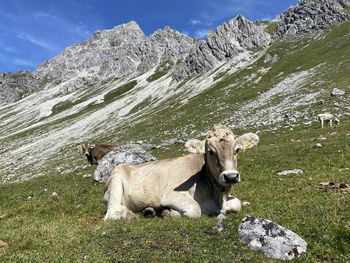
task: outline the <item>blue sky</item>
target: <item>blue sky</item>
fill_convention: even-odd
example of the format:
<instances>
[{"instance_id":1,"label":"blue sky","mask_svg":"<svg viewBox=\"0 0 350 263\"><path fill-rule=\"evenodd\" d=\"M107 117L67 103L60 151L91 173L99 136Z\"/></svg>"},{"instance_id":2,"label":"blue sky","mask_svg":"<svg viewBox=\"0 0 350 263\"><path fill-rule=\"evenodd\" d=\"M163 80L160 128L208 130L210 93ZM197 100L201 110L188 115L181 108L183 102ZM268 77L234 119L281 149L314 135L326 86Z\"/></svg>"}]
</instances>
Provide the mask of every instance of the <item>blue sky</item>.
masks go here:
<instances>
[{"instance_id":1,"label":"blue sky","mask_svg":"<svg viewBox=\"0 0 350 263\"><path fill-rule=\"evenodd\" d=\"M214 29L224 21L232 18L241 13L252 20L273 19L277 14L281 13L290 6L296 4L298 0L167 0L70 0L1 0L0 5L0 72L12 72L20 70L34 70L40 63L57 55L67 47L90 37L95 30L108 29L120 24L133 20L137 22L146 35L153 33L156 29L169 26L192 37L203 38L208 29Z\"/></svg>"}]
</instances>

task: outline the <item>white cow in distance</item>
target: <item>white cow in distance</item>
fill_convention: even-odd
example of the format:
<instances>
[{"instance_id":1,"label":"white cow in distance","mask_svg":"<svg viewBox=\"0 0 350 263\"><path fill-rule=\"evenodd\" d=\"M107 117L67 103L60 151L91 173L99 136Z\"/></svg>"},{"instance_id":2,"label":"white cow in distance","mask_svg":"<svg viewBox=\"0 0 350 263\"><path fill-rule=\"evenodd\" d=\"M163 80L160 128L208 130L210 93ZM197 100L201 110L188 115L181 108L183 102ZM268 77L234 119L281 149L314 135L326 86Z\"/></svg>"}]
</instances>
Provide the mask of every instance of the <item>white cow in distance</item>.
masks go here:
<instances>
[{"instance_id":1,"label":"white cow in distance","mask_svg":"<svg viewBox=\"0 0 350 263\"><path fill-rule=\"evenodd\" d=\"M321 124L322 129L324 126L324 121L328 121L329 122L331 127L332 127L332 123L333 121L337 124L341 123L340 122L339 119L335 117L336 116L330 113L323 113L316 116Z\"/></svg>"}]
</instances>

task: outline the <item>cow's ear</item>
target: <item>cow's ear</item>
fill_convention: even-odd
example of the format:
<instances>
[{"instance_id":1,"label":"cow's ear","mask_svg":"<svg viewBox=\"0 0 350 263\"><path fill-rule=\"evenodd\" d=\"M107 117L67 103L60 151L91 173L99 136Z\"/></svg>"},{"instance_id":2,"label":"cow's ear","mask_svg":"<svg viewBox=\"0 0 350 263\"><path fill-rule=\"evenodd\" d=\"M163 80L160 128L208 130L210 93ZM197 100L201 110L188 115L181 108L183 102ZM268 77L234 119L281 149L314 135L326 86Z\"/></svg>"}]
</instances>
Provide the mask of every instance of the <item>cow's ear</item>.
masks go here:
<instances>
[{"instance_id":1,"label":"cow's ear","mask_svg":"<svg viewBox=\"0 0 350 263\"><path fill-rule=\"evenodd\" d=\"M196 139L189 139L185 144L186 149L191 153L202 154L205 152L205 141L203 141Z\"/></svg>"},{"instance_id":2,"label":"cow's ear","mask_svg":"<svg viewBox=\"0 0 350 263\"><path fill-rule=\"evenodd\" d=\"M91 144L90 146L90 150L91 149L95 148L95 144Z\"/></svg>"},{"instance_id":3,"label":"cow's ear","mask_svg":"<svg viewBox=\"0 0 350 263\"><path fill-rule=\"evenodd\" d=\"M236 141L236 148L239 148L245 150L253 147L257 145L259 141L259 136L253 133L248 133L241 135Z\"/></svg>"}]
</instances>

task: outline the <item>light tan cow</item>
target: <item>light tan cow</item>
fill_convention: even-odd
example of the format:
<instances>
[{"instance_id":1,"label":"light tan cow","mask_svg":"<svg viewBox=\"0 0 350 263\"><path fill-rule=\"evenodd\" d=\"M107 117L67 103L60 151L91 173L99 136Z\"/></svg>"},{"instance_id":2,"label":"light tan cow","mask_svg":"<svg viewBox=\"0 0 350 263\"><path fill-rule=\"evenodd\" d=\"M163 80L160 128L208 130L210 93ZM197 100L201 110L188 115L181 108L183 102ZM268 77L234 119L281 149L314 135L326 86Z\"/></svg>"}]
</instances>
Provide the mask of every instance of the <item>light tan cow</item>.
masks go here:
<instances>
[{"instance_id":1,"label":"light tan cow","mask_svg":"<svg viewBox=\"0 0 350 263\"><path fill-rule=\"evenodd\" d=\"M107 212L104 219L123 220L129 220L135 218L135 213L141 212L146 208L151 207L158 211L164 209L174 216L198 217L202 214L214 215L240 211L241 203L239 199L229 196L233 184L240 182L240 175L237 169L237 155L239 151L252 147L258 143L259 138L256 134L248 133L237 138L228 128L222 125L216 125L205 141L205 154L191 154L181 157L151 162L135 166L119 165L114 169L107 183L107 190L104 197L107 204Z\"/></svg>"},{"instance_id":2,"label":"light tan cow","mask_svg":"<svg viewBox=\"0 0 350 263\"><path fill-rule=\"evenodd\" d=\"M324 121L329 121L331 127L332 127L332 123L333 121L338 124L340 123L339 119L336 118L333 114L329 113L323 113L316 116L321 124L322 129L324 126Z\"/></svg>"}]
</instances>

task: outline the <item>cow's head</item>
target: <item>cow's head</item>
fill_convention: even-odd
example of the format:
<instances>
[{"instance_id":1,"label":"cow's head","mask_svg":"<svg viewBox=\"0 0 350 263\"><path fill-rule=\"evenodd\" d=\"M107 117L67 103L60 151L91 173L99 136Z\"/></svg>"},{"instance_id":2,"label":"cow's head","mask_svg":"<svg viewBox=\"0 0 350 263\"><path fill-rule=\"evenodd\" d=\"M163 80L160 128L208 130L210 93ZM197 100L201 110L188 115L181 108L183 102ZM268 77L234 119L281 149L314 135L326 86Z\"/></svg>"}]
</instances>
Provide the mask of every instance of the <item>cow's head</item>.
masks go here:
<instances>
[{"instance_id":1,"label":"cow's head","mask_svg":"<svg viewBox=\"0 0 350 263\"><path fill-rule=\"evenodd\" d=\"M240 182L240 175L237 169L237 156L240 151L253 147L259 142L259 137L253 133L247 133L237 138L230 129L222 125L215 125L214 128L205 140L205 156L206 164L211 172L211 173L214 178L220 185L225 186Z\"/></svg>"},{"instance_id":2,"label":"cow's head","mask_svg":"<svg viewBox=\"0 0 350 263\"><path fill-rule=\"evenodd\" d=\"M91 153L90 150L91 152L91 148L92 150L95 146L94 144L86 143L81 143L81 147L84 155L87 157L89 157Z\"/></svg>"}]
</instances>

